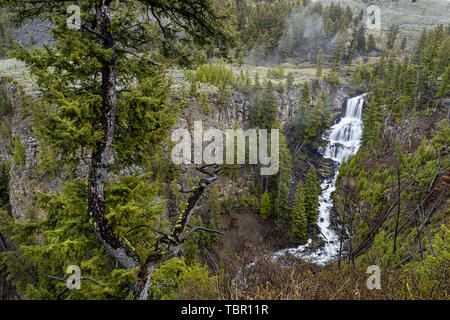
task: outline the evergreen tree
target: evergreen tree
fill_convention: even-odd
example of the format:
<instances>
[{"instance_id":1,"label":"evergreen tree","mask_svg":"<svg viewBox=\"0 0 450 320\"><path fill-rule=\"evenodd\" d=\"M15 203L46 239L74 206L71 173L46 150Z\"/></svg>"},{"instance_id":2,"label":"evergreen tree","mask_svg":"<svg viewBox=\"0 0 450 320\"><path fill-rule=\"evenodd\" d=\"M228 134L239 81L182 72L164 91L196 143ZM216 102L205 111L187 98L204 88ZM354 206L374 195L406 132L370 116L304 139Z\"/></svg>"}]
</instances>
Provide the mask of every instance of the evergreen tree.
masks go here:
<instances>
[{"instance_id":1,"label":"evergreen tree","mask_svg":"<svg viewBox=\"0 0 450 320\"><path fill-rule=\"evenodd\" d=\"M254 85L255 89L260 89L261 87L261 85L259 77L259 73L257 71L255 74L254 81Z\"/></svg>"},{"instance_id":2,"label":"evergreen tree","mask_svg":"<svg viewBox=\"0 0 450 320\"><path fill-rule=\"evenodd\" d=\"M305 184L304 190L305 194L305 210L308 222L309 225L313 225L317 222L319 203L320 187L318 183L315 167L311 166L307 174Z\"/></svg>"},{"instance_id":3,"label":"evergreen tree","mask_svg":"<svg viewBox=\"0 0 450 320\"><path fill-rule=\"evenodd\" d=\"M316 55L316 60L317 68L316 75L317 79L320 79L322 76L324 60L323 56L323 52L321 48L319 48Z\"/></svg>"},{"instance_id":4,"label":"evergreen tree","mask_svg":"<svg viewBox=\"0 0 450 320\"><path fill-rule=\"evenodd\" d=\"M156 245L156 237L138 231L124 237L125 232L136 226L153 222L158 211L152 205L155 192L149 192L148 176L122 178L121 184L109 179L109 173L133 166L148 166L159 145L174 122L176 114L169 102L170 86L165 76L165 68L150 58L142 44L150 45L155 49L151 56L159 60L176 58L180 65L187 65L191 56L189 47L217 44L224 54L234 43L233 26L229 24L230 8L225 2L207 1L184 1L180 2L162 1L76 1L82 12L83 26L78 30L69 30L67 26L67 3L56 0L45 1L14 0L3 2L19 22L29 19L48 20L52 26L53 46L28 50L22 47L14 53L15 57L26 62L35 77L41 92L39 106L31 110L38 138L58 166L72 169L82 161L86 161L89 172L84 182L69 183L60 195L42 196L41 204L47 216L40 229L28 228L28 232L37 232L34 236L29 235L28 239L41 239L24 244L33 249L23 252L26 265L36 278L40 278L42 273L57 276L64 275L67 264L86 266L86 274L107 284L108 288L68 293L73 297L104 297L110 295L123 298L130 294L141 299L147 298L150 268L180 249L180 243L175 240L162 247L149 248L143 238ZM21 293L34 297L40 296L53 297L62 291L60 286L49 280L19 285ZM178 223L170 233L172 239L178 239L187 225ZM173 21L174 23L156 24L153 16L159 21ZM180 217L190 214L189 206ZM150 11L153 17L141 14Z\"/></svg>"},{"instance_id":5,"label":"evergreen tree","mask_svg":"<svg viewBox=\"0 0 450 320\"><path fill-rule=\"evenodd\" d=\"M289 198L290 190L290 180L292 165L292 158L289 149L288 150L286 138L281 132L279 141L280 155L280 163L279 172L277 176L276 187L276 191L274 203L274 212L277 218L282 221L285 222L287 218L286 214L289 210L288 202Z\"/></svg>"},{"instance_id":6,"label":"evergreen tree","mask_svg":"<svg viewBox=\"0 0 450 320\"><path fill-rule=\"evenodd\" d=\"M249 119L251 124L255 127L263 129L270 129L276 127L276 122L278 118L278 108L275 95L273 91L273 86L271 81L269 81L263 91L261 97L256 96L254 100L250 109Z\"/></svg>"},{"instance_id":7,"label":"evergreen tree","mask_svg":"<svg viewBox=\"0 0 450 320\"><path fill-rule=\"evenodd\" d=\"M290 90L292 88L294 81L294 77L292 73L290 72L289 72L286 79L286 90Z\"/></svg>"},{"instance_id":8,"label":"evergreen tree","mask_svg":"<svg viewBox=\"0 0 450 320\"><path fill-rule=\"evenodd\" d=\"M0 209L1 211L2 207L9 203L9 193L10 185L9 187L10 175L10 165L7 163L0 163Z\"/></svg>"},{"instance_id":9,"label":"evergreen tree","mask_svg":"<svg viewBox=\"0 0 450 320\"><path fill-rule=\"evenodd\" d=\"M198 95L197 79L193 78L190 83L190 89L189 91L191 96L194 97Z\"/></svg>"},{"instance_id":10,"label":"evergreen tree","mask_svg":"<svg viewBox=\"0 0 450 320\"><path fill-rule=\"evenodd\" d=\"M305 144L309 145L316 149L323 146L326 142L324 139L324 135L330 127L330 113L328 100L328 96L323 92L322 92L314 106L310 111L310 115L308 117L308 121L305 123L304 130L303 140Z\"/></svg>"},{"instance_id":11,"label":"evergreen tree","mask_svg":"<svg viewBox=\"0 0 450 320\"><path fill-rule=\"evenodd\" d=\"M384 116L382 110L382 106L374 100L369 98L367 101L367 108L366 108L363 116L364 124L362 138L363 143L366 143L373 146L379 141L380 135L380 127L382 123Z\"/></svg>"},{"instance_id":12,"label":"evergreen tree","mask_svg":"<svg viewBox=\"0 0 450 320\"><path fill-rule=\"evenodd\" d=\"M395 24L390 25L390 26L388 30L386 46L387 49L392 49L394 45L394 43L397 37L400 30L399 25Z\"/></svg>"},{"instance_id":13,"label":"evergreen tree","mask_svg":"<svg viewBox=\"0 0 450 320\"><path fill-rule=\"evenodd\" d=\"M272 214L272 206L270 198L268 193L266 191L261 198L260 213L262 218L265 219L269 218Z\"/></svg>"},{"instance_id":14,"label":"evergreen tree","mask_svg":"<svg viewBox=\"0 0 450 320\"><path fill-rule=\"evenodd\" d=\"M231 97L231 88L222 82L219 86L218 99L218 104L221 106L226 106L229 98Z\"/></svg>"},{"instance_id":15,"label":"evergreen tree","mask_svg":"<svg viewBox=\"0 0 450 320\"><path fill-rule=\"evenodd\" d=\"M376 47L376 43L374 38L372 34L371 33L368 37L367 46L367 51L370 52L371 52L377 49Z\"/></svg>"},{"instance_id":16,"label":"evergreen tree","mask_svg":"<svg viewBox=\"0 0 450 320\"><path fill-rule=\"evenodd\" d=\"M338 71L340 70L341 66L344 56L345 47L348 40L348 35L346 31L345 32L339 33L335 47L334 46L333 51L332 58L334 63L333 70L337 72Z\"/></svg>"},{"instance_id":17,"label":"evergreen tree","mask_svg":"<svg viewBox=\"0 0 450 320\"><path fill-rule=\"evenodd\" d=\"M292 211L292 231L295 238L298 243L303 244L307 242L307 218L305 210L305 196L303 188L300 181L297 186L294 204Z\"/></svg>"},{"instance_id":18,"label":"evergreen tree","mask_svg":"<svg viewBox=\"0 0 450 320\"><path fill-rule=\"evenodd\" d=\"M201 110L203 114L208 115L212 114L211 113L211 110L208 103L208 97L207 93L202 92L201 94L200 92L199 105Z\"/></svg>"},{"instance_id":19,"label":"evergreen tree","mask_svg":"<svg viewBox=\"0 0 450 320\"><path fill-rule=\"evenodd\" d=\"M355 33L354 37L356 41L356 47L357 51L361 53L365 53L367 48L366 43L365 30L364 25L362 25L356 30L356 35Z\"/></svg>"},{"instance_id":20,"label":"evergreen tree","mask_svg":"<svg viewBox=\"0 0 450 320\"><path fill-rule=\"evenodd\" d=\"M407 40L406 36L402 38L401 47L400 45L401 50L405 50L407 42Z\"/></svg>"},{"instance_id":21,"label":"evergreen tree","mask_svg":"<svg viewBox=\"0 0 450 320\"><path fill-rule=\"evenodd\" d=\"M439 99L444 97L450 94L450 66L448 67L447 67L439 85L439 88L435 97Z\"/></svg>"}]
</instances>

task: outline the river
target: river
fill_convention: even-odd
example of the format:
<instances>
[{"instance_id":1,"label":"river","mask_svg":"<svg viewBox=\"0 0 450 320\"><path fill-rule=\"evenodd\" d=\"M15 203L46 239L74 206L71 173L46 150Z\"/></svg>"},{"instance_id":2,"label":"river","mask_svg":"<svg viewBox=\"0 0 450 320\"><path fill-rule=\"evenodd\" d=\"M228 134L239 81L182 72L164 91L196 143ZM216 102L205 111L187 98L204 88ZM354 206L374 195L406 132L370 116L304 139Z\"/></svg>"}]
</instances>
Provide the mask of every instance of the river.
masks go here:
<instances>
[{"instance_id":1,"label":"river","mask_svg":"<svg viewBox=\"0 0 450 320\"><path fill-rule=\"evenodd\" d=\"M310 238L306 244L293 248L284 249L276 252L272 255L277 258L288 252L294 256L309 260L319 265L324 265L338 255L340 244L340 239L331 225L330 217L333 206L333 202L332 195L336 188L336 181L339 173L340 167L344 161L357 153L359 149L363 125L361 117L365 94L348 99L345 116L340 119L341 120L330 128L329 141L326 149L321 152L325 158L331 159L337 162L333 176L329 179L325 179L321 185L322 191L319 200L319 212L317 224L321 232L320 236L324 241L324 245L316 250L309 250L313 240Z\"/></svg>"}]
</instances>

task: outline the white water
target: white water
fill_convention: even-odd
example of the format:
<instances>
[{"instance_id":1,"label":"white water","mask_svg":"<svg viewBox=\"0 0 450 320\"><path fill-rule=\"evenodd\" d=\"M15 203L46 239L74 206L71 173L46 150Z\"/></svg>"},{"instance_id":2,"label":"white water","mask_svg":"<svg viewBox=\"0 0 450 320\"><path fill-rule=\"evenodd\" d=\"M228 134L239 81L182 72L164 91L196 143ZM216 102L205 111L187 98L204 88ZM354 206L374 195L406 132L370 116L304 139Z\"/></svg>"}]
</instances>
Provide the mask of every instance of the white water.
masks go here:
<instances>
[{"instance_id":1,"label":"white water","mask_svg":"<svg viewBox=\"0 0 450 320\"><path fill-rule=\"evenodd\" d=\"M352 98L347 101L346 115L336 124L331 128L331 132L329 136L329 144L323 153L324 157L338 162L333 177L324 181L321 185L322 192L319 199L319 212L317 224L321 232L321 237L324 241L324 246L315 251L307 250L312 242L309 238L307 243L296 248L284 249L273 254L275 259L287 252L295 256L310 260L319 265L323 265L335 257L339 253L340 241L338 236L331 226L330 221L330 216L333 205L332 194L336 188L335 184L341 164L350 157L356 154L360 146L360 142L362 131L362 122L361 117L365 94Z\"/></svg>"}]
</instances>

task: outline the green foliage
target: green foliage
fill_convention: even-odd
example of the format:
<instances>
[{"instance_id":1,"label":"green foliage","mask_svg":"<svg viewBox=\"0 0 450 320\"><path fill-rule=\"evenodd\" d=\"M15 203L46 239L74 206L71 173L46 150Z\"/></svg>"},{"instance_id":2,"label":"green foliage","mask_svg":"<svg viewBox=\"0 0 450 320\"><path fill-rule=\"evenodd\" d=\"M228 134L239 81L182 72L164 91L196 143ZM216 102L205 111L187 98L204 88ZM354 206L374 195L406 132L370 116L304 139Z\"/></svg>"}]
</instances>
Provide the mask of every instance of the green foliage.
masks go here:
<instances>
[{"instance_id":1,"label":"green foliage","mask_svg":"<svg viewBox=\"0 0 450 320\"><path fill-rule=\"evenodd\" d=\"M377 50L375 39L371 33L368 37L367 42L367 51L369 52L373 52L371 51Z\"/></svg>"},{"instance_id":2,"label":"green foliage","mask_svg":"<svg viewBox=\"0 0 450 320\"><path fill-rule=\"evenodd\" d=\"M363 143L373 146L379 142L380 138L380 129L384 119L384 114L381 106L379 103L369 96L366 100L367 107L364 111L363 116L364 125L363 129L362 138Z\"/></svg>"},{"instance_id":3,"label":"green foliage","mask_svg":"<svg viewBox=\"0 0 450 320\"><path fill-rule=\"evenodd\" d=\"M303 140L306 145L309 145L316 149L321 146L323 146L326 142L324 139L324 135L330 127L330 106L328 102L328 97L323 91L312 109L306 110L306 114L303 115L306 120L307 120L304 125Z\"/></svg>"},{"instance_id":4,"label":"green foliage","mask_svg":"<svg viewBox=\"0 0 450 320\"><path fill-rule=\"evenodd\" d=\"M283 94L285 91L285 87L282 81L279 81L276 86L276 90L279 94Z\"/></svg>"},{"instance_id":5,"label":"green foliage","mask_svg":"<svg viewBox=\"0 0 450 320\"><path fill-rule=\"evenodd\" d=\"M216 185L212 185L209 191L208 200L208 211L206 215L206 219L207 223L203 223L199 222L198 223L207 228L217 230L220 219L221 209L221 204L219 198L219 193ZM200 248L204 248L211 249L217 244L219 240L219 236L217 233L207 232L200 232L198 236L198 243Z\"/></svg>"},{"instance_id":6,"label":"green foliage","mask_svg":"<svg viewBox=\"0 0 450 320\"><path fill-rule=\"evenodd\" d=\"M333 67L333 71L338 72L341 68L344 56L345 47L348 40L348 35L347 30L343 32L338 34L337 40L335 47L333 48L332 59L334 63Z\"/></svg>"},{"instance_id":7,"label":"green foliage","mask_svg":"<svg viewBox=\"0 0 450 320\"><path fill-rule=\"evenodd\" d=\"M186 87L185 83L182 83L181 88L181 94L180 109L183 109L188 107L188 94L186 90Z\"/></svg>"},{"instance_id":8,"label":"green foliage","mask_svg":"<svg viewBox=\"0 0 450 320\"><path fill-rule=\"evenodd\" d=\"M190 95L194 97L198 95L198 86L197 81L195 78L190 81L190 87L189 91Z\"/></svg>"},{"instance_id":9,"label":"green foliage","mask_svg":"<svg viewBox=\"0 0 450 320\"><path fill-rule=\"evenodd\" d=\"M297 186L294 204L292 211L292 231L295 238L300 244L306 243L307 239L307 216L305 210L305 192L300 181Z\"/></svg>"},{"instance_id":10,"label":"green foliage","mask_svg":"<svg viewBox=\"0 0 450 320\"><path fill-rule=\"evenodd\" d=\"M23 168L25 166L26 158L24 145L22 143L18 138L16 138L14 144L14 153L13 160L15 165L19 165Z\"/></svg>"},{"instance_id":11,"label":"green foliage","mask_svg":"<svg viewBox=\"0 0 450 320\"><path fill-rule=\"evenodd\" d=\"M340 80L336 72L332 71L327 75L327 81L332 84L335 88L339 87L340 83Z\"/></svg>"},{"instance_id":12,"label":"green foliage","mask_svg":"<svg viewBox=\"0 0 450 320\"><path fill-rule=\"evenodd\" d=\"M433 138L432 141L434 146L442 151L449 150L450 142L450 126L447 120L443 119L439 124L440 129Z\"/></svg>"},{"instance_id":13,"label":"green foliage","mask_svg":"<svg viewBox=\"0 0 450 320\"><path fill-rule=\"evenodd\" d=\"M273 209L272 204L268 193L266 191L261 198L260 211L261 216L263 219L267 219L272 215Z\"/></svg>"},{"instance_id":14,"label":"green foliage","mask_svg":"<svg viewBox=\"0 0 450 320\"><path fill-rule=\"evenodd\" d=\"M386 48L388 49L392 49L394 45L395 40L396 40L400 30L399 25L394 23L395 24L390 25L388 31L386 43Z\"/></svg>"},{"instance_id":15,"label":"green foliage","mask_svg":"<svg viewBox=\"0 0 450 320\"><path fill-rule=\"evenodd\" d=\"M10 26L7 20L7 17L5 13L0 13L0 57L4 57L7 56L8 51L14 48L14 40L10 30ZM0 113L1 115L1 110Z\"/></svg>"},{"instance_id":16,"label":"green foliage","mask_svg":"<svg viewBox=\"0 0 450 320\"><path fill-rule=\"evenodd\" d=\"M268 129L275 128L277 124L278 114L278 108L275 95L273 91L273 84L269 81L266 87L263 91L261 97L255 96L254 100L250 108L249 115L249 119L252 126L263 129Z\"/></svg>"},{"instance_id":17,"label":"green foliage","mask_svg":"<svg viewBox=\"0 0 450 320\"><path fill-rule=\"evenodd\" d=\"M289 201L290 187L290 179L292 167L292 158L289 150L287 144L286 138L281 132L279 141L280 157L280 161L279 172L276 179L276 190L273 195L275 196L273 209L275 215L280 221L285 222L287 221L287 214L289 210L288 199Z\"/></svg>"},{"instance_id":18,"label":"green foliage","mask_svg":"<svg viewBox=\"0 0 450 320\"><path fill-rule=\"evenodd\" d=\"M31 117L40 148L41 158L58 166L53 172L63 173L69 182L65 183L61 192L56 194L42 194L21 222L14 222L2 213L1 232L9 238L17 250L5 254L6 265L19 294L26 299L77 299L125 299L133 296L131 291L138 281L137 268L123 270L107 249L121 241L143 261L156 252L165 255L164 251L156 247L157 235L137 226L150 225L164 232L170 232L170 224L164 213L165 202L160 179L176 176L176 172L169 165L161 164L161 145L179 112L170 103L172 76L166 77L167 66L175 60L182 68L203 58L197 49L212 49L225 55L235 41L232 8L227 1L202 1L201 9L196 1L187 0L181 2L165 1L152 3L152 18L142 14L151 5L145 1L100 2L78 1L82 14L82 20L97 31L93 32L85 28L69 30L66 23L67 15L54 13L66 11L67 4L54 0L24 5L16 0L1 3L7 6L16 21L21 23L29 19L46 20L51 26L53 45L28 50L22 46L13 52L14 57L25 62L39 89L39 105L35 102L24 107ZM81 266L82 275L96 279L101 285L88 281L82 283L83 290L66 291L66 284L42 275L64 277L68 264ZM69 173L84 162L92 175L88 178L84 174L73 180ZM24 164L23 147L17 138L15 142L15 163ZM111 234L99 241L94 229L104 228L111 227ZM125 175L123 170L137 167L148 173L134 176ZM200 273L192 282L207 278L205 273L194 269L188 271L186 277ZM96 221L87 207L96 209ZM105 220L105 225L97 226L98 218ZM88 201L88 192L96 202ZM152 178L152 169L159 174ZM99 5L103 14L98 15Z\"/></svg>"},{"instance_id":19,"label":"green foliage","mask_svg":"<svg viewBox=\"0 0 450 320\"><path fill-rule=\"evenodd\" d=\"M356 86L359 85L364 84L368 84L371 77L371 70L369 66L367 65L363 65L361 66L357 65L354 70L353 73L351 83Z\"/></svg>"},{"instance_id":20,"label":"green foliage","mask_svg":"<svg viewBox=\"0 0 450 320\"><path fill-rule=\"evenodd\" d=\"M439 88L436 95L436 98L442 98L449 95L450 93L450 66L448 67L447 67L443 76L442 77L440 85L439 83Z\"/></svg>"},{"instance_id":21,"label":"green foliage","mask_svg":"<svg viewBox=\"0 0 450 320\"><path fill-rule=\"evenodd\" d=\"M6 263L20 295L32 299L53 298L63 291L66 285L41 276L40 274L54 275L64 277L66 269L69 265L79 265L83 276L88 276L100 282L102 287L90 282L82 282L82 290L72 290L65 296L69 299L115 299L127 297L130 289L129 283L136 281L136 270L127 270L117 269L115 261L111 259L92 231L93 221L86 211L86 184L78 182L65 183L61 193L54 195L41 194L37 205L48 214L44 220L30 214L26 222L15 222L11 219L3 225L6 230L1 231L14 243L18 250L6 255ZM163 224L156 225L164 209L163 203L156 204L148 200L155 196L158 189L157 184L148 184L148 175L123 177L117 184L109 184L106 189L107 217L115 232L131 244L139 254L145 255L152 252L152 247L145 245L146 241L152 242L156 241L156 236L143 227L131 233L125 234L136 225L149 224L163 230L167 227ZM30 285L30 277L40 279L37 286Z\"/></svg>"},{"instance_id":22,"label":"green foliage","mask_svg":"<svg viewBox=\"0 0 450 320\"><path fill-rule=\"evenodd\" d=\"M93 149L102 138L101 117L100 110L102 98L99 91L101 83L92 81L94 74L100 79L101 71L100 59L104 59L110 54L96 42L75 32L64 32L54 28L53 35L57 42L54 47L43 49L34 48L28 51L23 47L13 53L18 58L24 60L34 73L43 96L39 106L35 106L32 111L37 130L36 135L48 148L52 154L61 156L60 165L75 165ZM142 59L120 56L119 60L123 60L124 66L118 69L118 78L122 80L123 94L117 95L117 109L115 134L113 145L116 155L115 167L146 164L153 146L161 142L165 132L174 124L175 114L168 100L170 93L170 85L165 77L165 71L144 63ZM78 86L73 88L70 83L75 78Z\"/></svg>"},{"instance_id":23,"label":"green foliage","mask_svg":"<svg viewBox=\"0 0 450 320\"><path fill-rule=\"evenodd\" d=\"M222 82L219 86L218 97L218 102L219 106L225 107L226 106L228 101L231 97L231 88L223 83Z\"/></svg>"},{"instance_id":24,"label":"green foliage","mask_svg":"<svg viewBox=\"0 0 450 320\"><path fill-rule=\"evenodd\" d=\"M221 64L210 65L208 64L204 64L199 66L196 70L195 75L198 81L212 85L219 86L220 84L229 85L234 85L236 82L236 80L231 69L225 65Z\"/></svg>"},{"instance_id":25,"label":"green foliage","mask_svg":"<svg viewBox=\"0 0 450 320\"><path fill-rule=\"evenodd\" d=\"M317 222L319 203L320 188L316 173L314 166L311 166L307 174L305 183L304 192L305 193L304 202L305 213L307 217L308 224L313 225Z\"/></svg>"},{"instance_id":26,"label":"green foliage","mask_svg":"<svg viewBox=\"0 0 450 320\"><path fill-rule=\"evenodd\" d=\"M320 47L317 51L316 56L316 60L317 68L316 75L317 79L320 79L322 77L323 67L324 61L323 52L321 48Z\"/></svg>"},{"instance_id":27,"label":"green foliage","mask_svg":"<svg viewBox=\"0 0 450 320\"><path fill-rule=\"evenodd\" d=\"M325 134L330 126L331 108L327 96L323 91L312 107L311 104L311 97L309 85L306 82L303 87L297 108L297 116L295 122L288 124L286 128L297 144L302 144L306 147L313 149L326 145Z\"/></svg>"},{"instance_id":28,"label":"green foliage","mask_svg":"<svg viewBox=\"0 0 450 320\"><path fill-rule=\"evenodd\" d=\"M259 74L260 73L256 72L254 78L254 85L255 89L259 89L261 88L260 77L259 79Z\"/></svg>"},{"instance_id":29,"label":"green foliage","mask_svg":"<svg viewBox=\"0 0 450 320\"><path fill-rule=\"evenodd\" d=\"M0 163L0 211L3 206L4 206L9 203L9 191L10 187L9 185L10 177L9 175L10 167L9 163Z\"/></svg>"},{"instance_id":30,"label":"green foliage","mask_svg":"<svg viewBox=\"0 0 450 320\"><path fill-rule=\"evenodd\" d=\"M277 68L269 68L267 71L267 78L272 79L283 79L285 76L285 71L282 65Z\"/></svg>"},{"instance_id":31,"label":"green foliage","mask_svg":"<svg viewBox=\"0 0 450 320\"><path fill-rule=\"evenodd\" d=\"M10 113L12 109L11 103L9 102L3 89L0 89L0 116L2 116L6 115Z\"/></svg>"},{"instance_id":32,"label":"green foliage","mask_svg":"<svg viewBox=\"0 0 450 320\"><path fill-rule=\"evenodd\" d=\"M241 43L245 45L246 50L249 51L254 48L258 48L262 50L262 55L265 57L272 53L275 48L277 48L279 40L283 33L285 26L285 22L288 15L292 10L294 5L287 1L281 0L272 3L269 1L257 2L254 5L245 1L240 1L237 5L237 16L238 26L237 28L240 33Z\"/></svg>"},{"instance_id":33,"label":"green foliage","mask_svg":"<svg viewBox=\"0 0 450 320\"><path fill-rule=\"evenodd\" d=\"M366 39L365 34L365 27L362 23L361 26L359 28L355 28L354 31L353 37L356 41L356 50L361 53L365 53L367 49Z\"/></svg>"},{"instance_id":34,"label":"green foliage","mask_svg":"<svg viewBox=\"0 0 450 320\"><path fill-rule=\"evenodd\" d=\"M412 295L410 290L404 294L410 299L422 299L425 297L431 297L434 299L446 299L445 294L447 290L447 284L445 279L448 275L450 256L450 247L449 242L450 232L449 228L442 224L440 231L433 237L431 244L433 251L427 250L422 261L418 260L406 265L402 268L403 274L403 280L416 290L412 290L418 294Z\"/></svg>"},{"instance_id":35,"label":"green foliage","mask_svg":"<svg viewBox=\"0 0 450 320\"><path fill-rule=\"evenodd\" d=\"M200 94L199 103L202 113L206 115L210 115L211 113L211 108L209 107L209 103L208 94L203 92L201 93Z\"/></svg>"},{"instance_id":36,"label":"green foliage","mask_svg":"<svg viewBox=\"0 0 450 320\"><path fill-rule=\"evenodd\" d=\"M183 259L175 258L161 264L152 276L152 285L149 291L149 298L153 300L164 300L183 299L183 297L188 297L191 299L209 299L214 292L215 277L210 277L207 269L197 264L191 265L187 265Z\"/></svg>"}]
</instances>

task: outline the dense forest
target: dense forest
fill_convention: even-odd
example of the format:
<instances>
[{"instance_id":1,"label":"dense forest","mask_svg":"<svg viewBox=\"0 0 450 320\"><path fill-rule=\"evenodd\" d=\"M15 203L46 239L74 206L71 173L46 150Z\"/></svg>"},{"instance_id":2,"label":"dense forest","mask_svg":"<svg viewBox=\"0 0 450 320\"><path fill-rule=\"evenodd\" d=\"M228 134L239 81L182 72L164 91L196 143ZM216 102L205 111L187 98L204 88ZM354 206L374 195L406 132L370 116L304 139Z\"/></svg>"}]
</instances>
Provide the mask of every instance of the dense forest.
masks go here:
<instances>
[{"instance_id":1,"label":"dense forest","mask_svg":"<svg viewBox=\"0 0 450 320\"><path fill-rule=\"evenodd\" d=\"M450 275L449 189L450 185L450 21L427 28L405 29L394 20L381 30L367 29L365 3L297 0L76 1L80 19L71 17L70 1L8 0L0 3L0 299L70 300L75 299L145 299L449 299ZM279 130L277 174L260 175L265 164L226 160L213 163L173 162L174 129L194 129L200 120L205 127L266 132L271 140ZM381 287L374 289L366 285L369 265L381 269ZM353 147L351 156L337 159L335 148ZM350 141L360 127L360 138L350 147L341 142L344 133ZM69 287L68 283L74 265L82 272ZM354 100L361 114L348 114ZM340 124L348 117L348 125L336 136ZM46 25L45 37L35 25ZM243 157L251 159L250 150L244 150ZM239 159L239 150L230 158Z\"/></svg>"}]
</instances>

